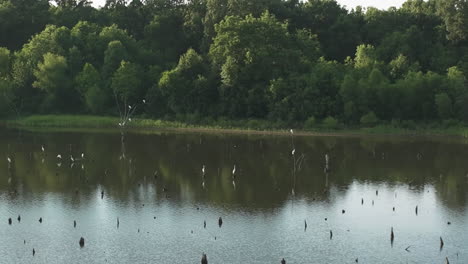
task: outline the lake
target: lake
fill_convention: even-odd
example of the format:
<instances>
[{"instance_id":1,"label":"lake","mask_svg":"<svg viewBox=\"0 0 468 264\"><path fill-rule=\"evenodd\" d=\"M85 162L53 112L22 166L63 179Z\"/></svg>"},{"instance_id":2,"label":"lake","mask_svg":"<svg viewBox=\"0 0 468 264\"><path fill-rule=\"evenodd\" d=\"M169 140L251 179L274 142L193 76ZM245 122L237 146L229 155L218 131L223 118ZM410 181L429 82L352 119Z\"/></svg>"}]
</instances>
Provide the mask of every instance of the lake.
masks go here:
<instances>
[{"instance_id":1,"label":"lake","mask_svg":"<svg viewBox=\"0 0 468 264\"><path fill-rule=\"evenodd\" d=\"M468 263L468 140L447 137L371 136L350 137L275 135L253 135L164 131L141 132L99 131L30 131L0 128L0 263L200 263L203 252L207 254L209 263L279 263L283 257L287 263L369 263L444 263L447 257L451 263ZM83 248L78 244L81 236L86 240ZM393 244L391 240L392 227L394 234Z\"/></svg>"}]
</instances>

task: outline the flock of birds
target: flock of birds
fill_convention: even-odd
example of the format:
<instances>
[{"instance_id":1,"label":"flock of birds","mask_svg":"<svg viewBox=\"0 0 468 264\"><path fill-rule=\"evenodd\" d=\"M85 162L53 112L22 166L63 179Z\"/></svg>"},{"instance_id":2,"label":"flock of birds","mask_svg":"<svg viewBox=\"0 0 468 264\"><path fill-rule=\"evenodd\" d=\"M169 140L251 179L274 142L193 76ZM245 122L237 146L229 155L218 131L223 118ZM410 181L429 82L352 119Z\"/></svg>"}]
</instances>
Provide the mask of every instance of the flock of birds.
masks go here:
<instances>
[{"instance_id":1,"label":"flock of birds","mask_svg":"<svg viewBox=\"0 0 468 264\"><path fill-rule=\"evenodd\" d=\"M207 166L203 165L201 170L202 180L202 188L205 189L206 187L205 181L206 171L206 167ZM81 158L76 158L70 155L71 167L76 162L85 160L85 154L81 153ZM329 164L329 158L328 154L325 154L325 161L324 172L328 174L331 170ZM235 164L231 172L232 182L235 189L236 187L236 175L237 169ZM395 239L395 234L392 226L391 228L390 233L390 242L392 247ZM201 263L204 264L208 264L208 256L204 253L202 254ZM85 247L85 240L82 236L78 242L80 247ZM62 155L58 154L56 157L58 161L57 166L61 167ZM8 167L11 170L12 161L11 157L7 157ZM221 228L223 224L223 219L219 216L218 221L219 228ZM442 237L440 237L440 250L442 251L444 244ZM331 241L333 238L333 231L329 230L329 237ZM293 144L293 149L290 154L294 157L296 151ZM8 224L12 225L14 221L10 218L8 218ZM304 230L308 229L307 228L307 222L308 221L304 220ZM117 216L117 228L119 228L120 222L119 218ZM279 262L282 264L286 264L286 260L284 258ZM21 217L19 214L17 218L18 223L22 222L21 221ZM416 206L415 211L416 217L418 214L418 206ZM32 252L33 257L36 253L36 250L33 247ZM104 191L101 191L101 199L104 199ZM444 263L449 264L449 260L447 256ZM41 146L41 150L44 154L45 150L44 146ZM364 200L365 199L361 198L361 205L364 205ZM76 228L76 220L73 221L74 228ZM38 221L42 224L42 217L40 217ZM346 211L343 209L341 214L345 214ZM356 257L355 262L357 263L360 261ZM409 252L410 245L405 250ZM293 135L293 129L290 130L291 135ZM204 221L204 228L206 228L206 221ZM376 190L376 196L378 196L378 190ZM447 222L448 225L451 225L451 222ZM164 186L164 191L168 190ZM372 205L374 205L374 200L372 200ZM395 207L393 207L393 211L395 211ZM26 240L24 240L24 244L26 244ZM9 182L12 181L10 177ZM324 219L327 221L327 218Z\"/></svg>"}]
</instances>

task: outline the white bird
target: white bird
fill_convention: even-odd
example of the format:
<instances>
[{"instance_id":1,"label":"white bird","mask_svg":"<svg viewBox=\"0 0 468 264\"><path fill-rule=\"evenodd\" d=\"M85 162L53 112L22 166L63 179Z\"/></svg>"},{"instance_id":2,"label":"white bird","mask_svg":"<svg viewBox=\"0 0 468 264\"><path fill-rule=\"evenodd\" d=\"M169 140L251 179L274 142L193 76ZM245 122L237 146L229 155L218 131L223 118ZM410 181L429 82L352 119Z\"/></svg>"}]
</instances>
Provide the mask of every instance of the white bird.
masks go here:
<instances>
[{"instance_id":1,"label":"white bird","mask_svg":"<svg viewBox=\"0 0 468 264\"><path fill-rule=\"evenodd\" d=\"M293 129L290 129L290 133L293 134L294 133Z\"/></svg>"},{"instance_id":2,"label":"white bird","mask_svg":"<svg viewBox=\"0 0 468 264\"><path fill-rule=\"evenodd\" d=\"M121 126L122 126L122 123L119 122L118 125Z\"/></svg>"},{"instance_id":3,"label":"white bird","mask_svg":"<svg viewBox=\"0 0 468 264\"><path fill-rule=\"evenodd\" d=\"M144 99L142 100L144 104L146 104L146 100Z\"/></svg>"},{"instance_id":4,"label":"white bird","mask_svg":"<svg viewBox=\"0 0 468 264\"><path fill-rule=\"evenodd\" d=\"M291 153L293 156L295 153L295 149L293 149Z\"/></svg>"},{"instance_id":5,"label":"white bird","mask_svg":"<svg viewBox=\"0 0 468 264\"><path fill-rule=\"evenodd\" d=\"M7 157L8 164L9 163L11 163L11 161L10 157Z\"/></svg>"},{"instance_id":6,"label":"white bird","mask_svg":"<svg viewBox=\"0 0 468 264\"><path fill-rule=\"evenodd\" d=\"M41 147L42 152L45 152L45 149L43 145Z\"/></svg>"},{"instance_id":7,"label":"white bird","mask_svg":"<svg viewBox=\"0 0 468 264\"><path fill-rule=\"evenodd\" d=\"M236 165L234 165L232 172L233 175L235 175L236 171Z\"/></svg>"},{"instance_id":8,"label":"white bird","mask_svg":"<svg viewBox=\"0 0 468 264\"><path fill-rule=\"evenodd\" d=\"M205 164L204 166L203 164L202 169L203 177L205 174Z\"/></svg>"},{"instance_id":9,"label":"white bird","mask_svg":"<svg viewBox=\"0 0 468 264\"><path fill-rule=\"evenodd\" d=\"M62 159L62 157L59 153L57 156L58 159Z\"/></svg>"},{"instance_id":10,"label":"white bird","mask_svg":"<svg viewBox=\"0 0 468 264\"><path fill-rule=\"evenodd\" d=\"M130 121L128 122L132 122L132 119L131 118L127 119Z\"/></svg>"},{"instance_id":11,"label":"white bird","mask_svg":"<svg viewBox=\"0 0 468 264\"><path fill-rule=\"evenodd\" d=\"M82 159L84 159L84 153L81 154Z\"/></svg>"},{"instance_id":12,"label":"white bird","mask_svg":"<svg viewBox=\"0 0 468 264\"><path fill-rule=\"evenodd\" d=\"M130 105L127 107L130 109L132 109L132 106Z\"/></svg>"}]
</instances>

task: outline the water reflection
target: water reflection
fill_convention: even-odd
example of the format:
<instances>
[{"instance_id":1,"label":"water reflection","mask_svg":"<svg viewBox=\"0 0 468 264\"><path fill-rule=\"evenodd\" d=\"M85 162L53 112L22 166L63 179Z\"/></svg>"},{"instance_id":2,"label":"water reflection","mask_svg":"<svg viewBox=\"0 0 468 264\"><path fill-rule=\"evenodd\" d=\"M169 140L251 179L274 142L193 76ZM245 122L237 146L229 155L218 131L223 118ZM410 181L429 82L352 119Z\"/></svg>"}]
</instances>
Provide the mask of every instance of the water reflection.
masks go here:
<instances>
[{"instance_id":1,"label":"water reflection","mask_svg":"<svg viewBox=\"0 0 468 264\"><path fill-rule=\"evenodd\" d=\"M31 133L23 132L20 138L15 137L16 131L2 131L0 151L6 162L0 162L0 188L13 196L20 194L58 192L74 192L78 190L85 193L108 188L108 195L115 199L127 200L130 195L135 195L152 185L161 196L165 187L173 198L209 201L215 203L239 204L245 207L265 207L276 206L289 199L293 188L297 196L326 200L329 195L329 188L334 187L344 191L355 181L363 184L384 182L389 185L407 184L413 192L421 192L427 184L433 185L439 198L447 207L466 207L468 165L466 159L468 152L465 142L454 142L401 138L346 138L324 137L296 137L294 146L295 154L291 156L291 143L289 137L244 136L197 134L185 134L163 133L154 135L106 133ZM325 155L331 162L330 172L325 172ZM236 189L232 185L234 165L236 167ZM205 178L206 189L202 189L202 178ZM86 158L78 159L82 154L86 152ZM12 159L11 165L6 160L6 156ZM200 170L205 165L205 176ZM56 155L62 155L63 159L57 159ZM67 157L75 157L73 161ZM41 150L43 145L46 151Z\"/></svg>"},{"instance_id":2,"label":"water reflection","mask_svg":"<svg viewBox=\"0 0 468 264\"><path fill-rule=\"evenodd\" d=\"M22 213L24 225L35 223L40 216L44 217L43 229L6 229L7 224L0 227L0 234L8 241L16 240L13 235L32 241L39 238L55 239L65 246L61 259L51 260L53 250L45 246L35 249L48 253L35 258L48 263L60 263L80 254L74 247L78 245L78 240L69 241L67 234L73 234L73 220L80 227L86 240L86 259L98 262L125 263L132 259L137 263L164 259L168 262L184 263L198 261L204 251L212 263L274 263L283 258L298 263L324 261L339 263L359 258L360 262L382 263L382 256L391 263L412 261L423 262L445 259L447 255L456 263L466 263L468 252L462 248L468 241L467 191L468 184L467 141L438 138L378 137L303 137L293 136L232 135L162 132L157 133L79 132L49 132L45 133L9 130L0 130L0 173L0 215L4 220ZM12 260L27 260L16 245L3 245L0 250ZM143 250L149 241L160 245L162 241L175 248L149 253ZM390 246L390 228L396 233L392 252L384 243ZM126 259L124 252L143 252L141 256ZM445 245L442 251L438 250L440 236L444 237ZM220 215L225 222L221 229L215 226ZM120 220L119 237L114 229L117 216ZM312 248L318 253L311 257L306 248ZM419 216L414 215L415 205L419 207ZM49 232L55 224L58 232ZM433 238L437 242L425 242ZM448 227L447 221L455 223ZM328 239L333 231L333 240ZM203 225L207 221L206 233ZM309 227L304 229L305 220Z\"/></svg>"}]
</instances>

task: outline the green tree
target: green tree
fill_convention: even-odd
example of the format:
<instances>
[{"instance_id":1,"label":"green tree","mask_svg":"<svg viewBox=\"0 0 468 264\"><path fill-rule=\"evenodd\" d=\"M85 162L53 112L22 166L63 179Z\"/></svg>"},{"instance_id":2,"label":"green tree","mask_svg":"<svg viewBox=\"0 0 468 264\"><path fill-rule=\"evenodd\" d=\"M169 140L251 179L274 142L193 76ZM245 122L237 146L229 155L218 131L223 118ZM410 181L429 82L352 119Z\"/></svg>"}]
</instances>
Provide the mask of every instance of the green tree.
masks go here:
<instances>
[{"instance_id":1,"label":"green tree","mask_svg":"<svg viewBox=\"0 0 468 264\"><path fill-rule=\"evenodd\" d=\"M366 45L362 44L364 45L359 45L356 50L355 63L355 67L358 68L369 68L374 66L377 62L377 55L374 46L370 45Z\"/></svg>"},{"instance_id":2,"label":"green tree","mask_svg":"<svg viewBox=\"0 0 468 264\"><path fill-rule=\"evenodd\" d=\"M118 104L126 109L139 101L142 96L142 91L141 70L139 66L130 62L122 61L119 67L115 72L112 77L111 82L111 87L113 91L116 98Z\"/></svg>"},{"instance_id":3,"label":"green tree","mask_svg":"<svg viewBox=\"0 0 468 264\"><path fill-rule=\"evenodd\" d=\"M85 105L89 111L95 114L104 113L109 104L109 94L104 90L102 81L101 80L99 72L95 69L93 65L86 63L83 68L81 72L77 75L75 79L76 87L78 91L83 99Z\"/></svg>"},{"instance_id":4,"label":"green tree","mask_svg":"<svg viewBox=\"0 0 468 264\"><path fill-rule=\"evenodd\" d=\"M13 90L13 86L12 82L8 79L4 77L0 77L0 117L4 117L9 115L10 114L14 113L14 110L16 110L15 105L15 96ZM15 113L18 114L20 113Z\"/></svg>"},{"instance_id":5,"label":"green tree","mask_svg":"<svg viewBox=\"0 0 468 264\"><path fill-rule=\"evenodd\" d=\"M0 116L2 117L7 115L11 113L14 108L14 99L13 87L10 76L10 72L11 56L10 51L6 48L0 47Z\"/></svg>"},{"instance_id":6,"label":"green tree","mask_svg":"<svg viewBox=\"0 0 468 264\"><path fill-rule=\"evenodd\" d=\"M468 1L464 0L437 0L437 9L444 21L447 32L448 32L447 37L455 42L467 40L468 38Z\"/></svg>"},{"instance_id":7,"label":"green tree","mask_svg":"<svg viewBox=\"0 0 468 264\"><path fill-rule=\"evenodd\" d=\"M1 47L0 48L0 77L5 77L9 75L10 73L11 56L10 52L7 48Z\"/></svg>"},{"instance_id":8,"label":"green tree","mask_svg":"<svg viewBox=\"0 0 468 264\"><path fill-rule=\"evenodd\" d=\"M113 41L109 42L108 46L105 52L103 65L102 69L102 73L105 80L108 80L117 69L121 66L121 62L130 59L126 49L123 45L118 39Z\"/></svg>"},{"instance_id":9,"label":"green tree","mask_svg":"<svg viewBox=\"0 0 468 264\"><path fill-rule=\"evenodd\" d=\"M260 18L249 16L242 18L235 16L229 16L215 27L217 34L209 53L214 65L220 72L222 85L220 94L225 114L234 117L266 117L268 105L268 89L270 81L286 75L298 69L303 65L301 59L303 52L298 46L295 36L290 34L287 29L287 24L279 22L274 16L265 11ZM317 58L308 58L313 62ZM309 42L313 43L312 35Z\"/></svg>"},{"instance_id":10,"label":"green tree","mask_svg":"<svg viewBox=\"0 0 468 264\"><path fill-rule=\"evenodd\" d=\"M22 45L34 35L40 32L44 29L45 25L49 23L50 19L49 12L49 1L45 0L2 0L0 3L0 46L4 46L12 50L20 49Z\"/></svg>"},{"instance_id":11,"label":"green tree","mask_svg":"<svg viewBox=\"0 0 468 264\"><path fill-rule=\"evenodd\" d=\"M163 96L167 99L168 108L172 110L174 114L185 114L192 113L207 114L210 109L210 102L216 101L216 91L209 88L209 81L206 76L207 70L205 63L202 57L192 49L190 49L183 55L182 55L177 66L172 70L164 72L159 82L159 87Z\"/></svg>"},{"instance_id":12,"label":"green tree","mask_svg":"<svg viewBox=\"0 0 468 264\"><path fill-rule=\"evenodd\" d=\"M369 126L376 125L378 123L378 119L374 112L372 111L370 111L370 112L366 114L361 117L360 122L362 125L366 125Z\"/></svg>"},{"instance_id":13,"label":"green tree","mask_svg":"<svg viewBox=\"0 0 468 264\"><path fill-rule=\"evenodd\" d=\"M43 61L38 63L37 68L34 72L36 80L33 84L34 88L38 88L46 93L46 97L43 106L47 110L52 110L54 109L66 112L72 110L74 105L72 97L76 94L71 90L72 83L69 75L67 62L65 57L51 53L45 53Z\"/></svg>"},{"instance_id":14,"label":"green tree","mask_svg":"<svg viewBox=\"0 0 468 264\"><path fill-rule=\"evenodd\" d=\"M435 101L439 118L443 119L447 119L451 117L452 113L452 102L449 96L445 93L440 93L435 95Z\"/></svg>"}]
</instances>

